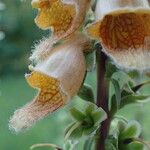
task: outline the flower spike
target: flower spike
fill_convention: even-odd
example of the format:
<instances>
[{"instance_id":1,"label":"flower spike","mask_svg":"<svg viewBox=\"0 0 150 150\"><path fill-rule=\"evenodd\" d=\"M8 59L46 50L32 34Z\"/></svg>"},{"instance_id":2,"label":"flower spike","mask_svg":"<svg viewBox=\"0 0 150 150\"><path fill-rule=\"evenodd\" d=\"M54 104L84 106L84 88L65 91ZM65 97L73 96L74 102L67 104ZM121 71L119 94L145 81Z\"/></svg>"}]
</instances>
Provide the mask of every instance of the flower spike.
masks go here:
<instances>
[{"instance_id":1,"label":"flower spike","mask_svg":"<svg viewBox=\"0 0 150 150\"><path fill-rule=\"evenodd\" d=\"M38 89L38 95L34 98L35 99L20 109L15 111L13 116L10 121L10 128L16 130L14 131L19 131L27 128L31 126L38 120L44 117L63 106L67 104L70 100L78 91L83 81L85 74L86 70L86 66L85 59L83 52L88 48L90 48L90 43L89 39L82 35L79 34L74 36L70 39L65 41L62 45L59 45L53 48L49 49L49 53L43 57L42 61L37 62L36 66L33 67L33 71L25 76L28 83L34 88ZM36 53L39 55L41 53Z\"/></svg>"},{"instance_id":2,"label":"flower spike","mask_svg":"<svg viewBox=\"0 0 150 150\"><path fill-rule=\"evenodd\" d=\"M91 0L32 0L32 4L33 8L37 8L39 11L39 13L35 20L35 21L37 25L38 26L43 29L48 29L52 28L55 36L55 38L59 38L60 39L65 37L71 34L77 30L82 24L85 18L87 10L88 10L89 6Z\"/></svg>"},{"instance_id":3,"label":"flower spike","mask_svg":"<svg viewBox=\"0 0 150 150\"><path fill-rule=\"evenodd\" d=\"M121 67L128 69L135 69L141 71L150 70L150 8L147 0L98 0L96 8L95 17L96 15L96 22L91 25L87 28L88 34L92 37L97 39L100 40L103 47L104 52L113 59L118 66Z\"/></svg>"}]
</instances>

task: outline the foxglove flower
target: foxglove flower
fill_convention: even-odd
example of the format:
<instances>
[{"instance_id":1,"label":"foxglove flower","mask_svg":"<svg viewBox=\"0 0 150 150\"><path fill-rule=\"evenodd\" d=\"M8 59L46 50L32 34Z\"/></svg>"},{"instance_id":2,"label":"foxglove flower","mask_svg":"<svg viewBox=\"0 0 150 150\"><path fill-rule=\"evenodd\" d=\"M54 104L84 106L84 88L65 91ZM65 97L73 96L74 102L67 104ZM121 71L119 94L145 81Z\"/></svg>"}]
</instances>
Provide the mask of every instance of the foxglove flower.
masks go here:
<instances>
[{"instance_id":1,"label":"foxglove flower","mask_svg":"<svg viewBox=\"0 0 150 150\"><path fill-rule=\"evenodd\" d=\"M72 39L66 40L63 44L51 47L51 43L49 44L51 48L47 50L44 56L43 53L39 48L43 46L48 49L48 45L43 41L41 42L39 47L36 47L36 51L40 51L39 53L35 52L38 55L42 55L42 57L38 56L38 57L43 59L38 59L39 61L32 69L32 73L25 76L27 81L31 87L38 89L38 95L34 99L34 100L29 103L22 108L18 110L16 110L13 116L10 121L10 128L16 131L20 131L21 130L29 127L38 120L42 118L63 106L67 104L71 99L78 91L83 81L85 75L86 69L86 65L85 61L84 52L85 51L90 48L90 43L89 39L84 36L80 34L77 34L70 38Z\"/></svg>"},{"instance_id":2,"label":"foxglove flower","mask_svg":"<svg viewBox=\"0 0 150 150\"><path fill-rule=\"evenodd\" d=\"M89 26L87 29L89 35L100 40L103 47L104 52L112 58L120 68L121 67L128 69L136 69L141 71L148 70L150 69L150 6L149 8L148 0L98 0L97 3L95 15L96 17L96 22Z\"/></svg>"},{"instance_id":3,"label":"foxglove flower","mask_svg":"<svg viewBox=\"0 0 150 150\"><path fill-rule=\"evenodd\" d=\"M90 1L92 0L32 0L32 4L33 8L37 8L39 11L39 13L35 20L36 24L41 28L43 29L47 29L52 28L55 36L55 38L59 38L60 39L65 37L69 35L79 28L85 19L86 13L90 5Z\"/></svg>"}]
</instances>

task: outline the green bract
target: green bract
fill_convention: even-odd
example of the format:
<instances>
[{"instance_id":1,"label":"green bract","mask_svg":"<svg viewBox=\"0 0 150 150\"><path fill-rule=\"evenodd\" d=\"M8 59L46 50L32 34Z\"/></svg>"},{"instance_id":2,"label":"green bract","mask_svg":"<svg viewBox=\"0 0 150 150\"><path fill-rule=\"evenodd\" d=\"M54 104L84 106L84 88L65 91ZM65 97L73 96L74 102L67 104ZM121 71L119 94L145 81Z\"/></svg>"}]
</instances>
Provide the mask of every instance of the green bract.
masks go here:
<instances>
[{"instance_id":1,"label":"green bract","mask_svg":"<svg viewBox=\"0 0 150 150\"><path fill-rule=\"evenodd\" d=\"M98 108L95 104L91 103L88 103L84 111L80 111L76 108L74 108L70 109L71 116L73 117L74 121L66 130L65 139L77 140L85 136L93 136L96 132L96 131L99 127L100 123L106 119L107 117L107 116L104 110L100 108Z\"/></svg>"},{"instance_id":2,"label":"green bract","mask_svg":"<svg viewBox=\"0 0 150 150\"><path fill-rule=\"evenodd\" d=\"M141 125L136 121L127 121L122 118L114 119L112 123L111 128L112 129L109 136L108 137L106 143L106 150L144 150L145 145L141 142L137 141L142 131L141 129Z\"/></svg>"}]
</instances>

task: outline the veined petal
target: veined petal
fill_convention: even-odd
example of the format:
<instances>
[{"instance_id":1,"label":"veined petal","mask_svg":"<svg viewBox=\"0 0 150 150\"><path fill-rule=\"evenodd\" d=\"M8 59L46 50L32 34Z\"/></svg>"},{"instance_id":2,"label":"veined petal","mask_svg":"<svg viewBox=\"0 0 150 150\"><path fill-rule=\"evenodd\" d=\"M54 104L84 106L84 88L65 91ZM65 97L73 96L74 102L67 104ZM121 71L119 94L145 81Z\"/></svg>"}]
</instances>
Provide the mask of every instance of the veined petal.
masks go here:
<instances>
[{"instance_id":1,"label":"veined petal","mask_svg":"<svg viewBox=\"0 0 150 150\"><path fill-rule=\"evenodd\" d=\"M85 58L83 52L87 47L90 43L88 39L83 36L78 35L67 41L61 45L55 47L50 49L50 53L46 56L44 60L39 62L33 69L32 73L26 76L27 81L30 86L39 90L38 95L34 99L34 100L27 104L27 105L16 111L10 121L10 128L16 130L14 131L19 131L23 129L27 128L31 126L38 120L42 118L63 106L70 101L70 100L78 91L83 81L85 75L86 67Z\"/></svg>"},{"instance_id":2,"label":"veined petal","mask_svg":"<svg viewBox=\"0 0 150 150\"><path fill-rule=\"evenodd\" d=\"M106 1L99 0L97 4L96 11L96 22L89 26L87 30L90 36L91 36L100 40L102 44L104 50L106 54L108 54L116 63L119 67L121 67L129 69L136 69L142 71L146 70L150 70L150 14L150 10L149 5L147 0L114 0L113 2L110 0L104 0Z\"/></svg>"},{"instance_id":3,"label":"veined petal","mask_svg":"<svg viewBox=\"0 0 150 150\"><path fill-rule=\"evenodd\" d=\"M56 38L60 38L65 37L69 35L79 28L83 22L85 18L87 9L89 8L89 5L91 0L49 0L32 0L32 6L39 9L39 13L35 20L36 23L40 28L45 29L53 28L54 36L55 34Z\"/></svg>"},{"instance_id":4,"label":"veined petal","mask_svg":"<svg viewBox=\"0 0 150 150\"><path fill-rule=\"evenodd\" d=\"M66 97L65 93L63 93L60 87L59 81L56 79L48 76L42 73L38 72L34 71L36 72L33 72L29 75L26 76L26 78L28 82L32 87L40 89L39 90L38 94L34 99L34 100L23 107L23 108L16 110L13 116L10 121L10 128L18 132L31 126L35 121L40 119L52 112L65 105L65 101Z\"/></svg>"}]
</instances>

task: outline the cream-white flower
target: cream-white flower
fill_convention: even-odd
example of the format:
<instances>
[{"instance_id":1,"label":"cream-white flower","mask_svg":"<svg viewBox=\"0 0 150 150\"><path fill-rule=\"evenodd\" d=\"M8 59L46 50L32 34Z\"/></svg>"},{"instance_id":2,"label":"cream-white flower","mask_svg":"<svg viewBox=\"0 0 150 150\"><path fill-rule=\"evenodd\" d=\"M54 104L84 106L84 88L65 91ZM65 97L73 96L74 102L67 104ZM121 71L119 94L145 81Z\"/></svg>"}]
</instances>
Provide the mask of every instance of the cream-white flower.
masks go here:
<instances>
[{"instance_id":1,"label":"cream-white flower","mask_svg":"<svg viewBox=\"0 0 150 150\"><path fill-rule=\"evenodd\" d=\"M66 40L63 44L53 47L45 52L50 52L45 54L39 52L35 54L42 55L44 59L39 60L36 65L32 70L32 73L26 75L27 82L34 88L39 89L38 95L34 99L34 100L18 110L16 110L10 121L10 128L14 129L15 131L19 131L25 128L29 127L38 120L42 118L63 106L67 104L71 99L75 95L76 95L83 81L85 74L86 70L86 66L84 54L84 51L90 47L90 43L89 39L84 36L80 34L77 34L70 38L72 39ZM39 55L38 58L42 58ZM36 51L41 51L39 50L36 49ZM43 42L39 44L41 44L45 41L41 41Z\"/></svg>"},{"instance_id":2,"label":"cream-white flower","mask_svg":"<svg viewBox=\"0 0 150 150\"><path fill-rule=\"evenodd\" d=\"M136 69L142 71L146 70L150 70L150 6L149 8L148 0L98 0L96 8L95 17L96 15L96 22L89 26L87 30L89 35L100 40L103 47L104 52L112 58L120 68L121 67L128 69Z\"/></svg>"}]
</instances>

